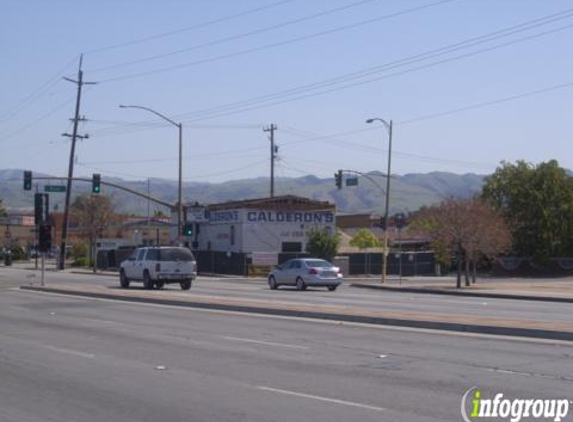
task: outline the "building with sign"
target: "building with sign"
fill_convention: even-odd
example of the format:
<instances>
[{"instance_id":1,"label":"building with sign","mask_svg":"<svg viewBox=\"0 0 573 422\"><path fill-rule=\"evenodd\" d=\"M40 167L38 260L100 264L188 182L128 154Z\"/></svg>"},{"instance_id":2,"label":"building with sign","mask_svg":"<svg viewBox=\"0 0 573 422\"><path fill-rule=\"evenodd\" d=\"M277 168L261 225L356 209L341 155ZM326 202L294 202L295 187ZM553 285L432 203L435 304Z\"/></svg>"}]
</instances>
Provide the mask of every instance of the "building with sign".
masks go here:
<instances>
[{"instance_id":1,"label":"building with sign","mask_svg":"<svg viewBox=\"0 0 573 422\"><path fill-rule=\"evenodd\" d=\"M289 195L277 197L230 202L205 206L202 212L197 212L197 208L187 215L187 221L195 222L195 231L192 237L194 249L202 251L209 250L230 253L276 253L304 253L308 232L313 229L324 230L334 234L336 229L335 214L335 205L324 201L318 201Z\"/></svg>"}]
</instances>

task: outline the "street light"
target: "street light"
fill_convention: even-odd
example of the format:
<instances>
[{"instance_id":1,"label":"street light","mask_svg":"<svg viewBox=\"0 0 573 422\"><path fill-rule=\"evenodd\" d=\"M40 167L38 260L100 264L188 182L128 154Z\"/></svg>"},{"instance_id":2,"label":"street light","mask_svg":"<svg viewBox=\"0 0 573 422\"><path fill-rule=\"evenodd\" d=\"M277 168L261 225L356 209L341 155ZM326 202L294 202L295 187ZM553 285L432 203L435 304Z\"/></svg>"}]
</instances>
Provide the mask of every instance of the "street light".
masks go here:
<instances>
[{"instance_id":1,"label":"street light","mask_svg":"<svg viewBox=\"0 0 573 422\"><path fill-rule=\"evenodd\" d=\"M392 134L393 128L393 123L391 119L388 123L386 120L379 118L371 118L365 121L368 125L377 121L382 122L388 131L389 136L388 159L387 181L386 190L386 197L384 221L384 233L383 258L382 279L382 283L387 282L387 271L388 249L388 229L389 209L390 189L391 167Z\"/></svg>"},{"instance_id":2,"label":"street light","mask_svg":"<svg viewBox=\"0 0 573 422\"><path fill-rule=\"evenodd\" d=\"M183 212L182 195L182 123L177 123L160 113L150 108L142 106L132 105L119 105L120 108L135 108L145 110L150 112L158 116L164 120L177 127L179 131L179 165L178 188L178 204L177 208L178 216L178 220L177 237L181 236L182 230L182 216Z\"/></svg>"}]
</instances>

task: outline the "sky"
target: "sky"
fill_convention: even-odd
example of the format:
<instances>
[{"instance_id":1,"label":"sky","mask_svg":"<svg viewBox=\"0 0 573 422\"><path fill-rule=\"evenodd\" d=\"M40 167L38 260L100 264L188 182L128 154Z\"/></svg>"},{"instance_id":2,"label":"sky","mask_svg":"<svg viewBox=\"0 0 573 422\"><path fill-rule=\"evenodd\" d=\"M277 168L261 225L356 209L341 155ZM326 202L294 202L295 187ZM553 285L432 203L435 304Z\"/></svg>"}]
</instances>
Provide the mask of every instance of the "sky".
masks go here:
<instances>
[{"instance_id":1,"label":"sky","mask_svg":"<svg viewBox=\"0 0 573 422\"><path fill-rule=\"evenodd\" d=\"M193 0L74 0L0 0L3 22L0 28L0 152L0 169L24 169L60 176L67 175L71 141L62 133L71 133L77 85L62 78L77 79L81 53L84 81L98 83L82 86L79 133L90 137L77 142L75 174L141 180L149 178L178 179L178 128L143 109L117 107L121 104L148 107L183 125L183 178L185 182L217 182L270 175L270 142L264 128L276 124L275 141L279 147L275 176L297 177L309 174L330 178L337 169L386 172L389 142L387 127L378 121L368 126L365 119L377 117L393 123L392 174L439 172L490 174L504 160L537 163L556 158L563 167L573 169L573 130L571 120L573 85L573 4L568 0Z\"/></svg>"}]
</instances>

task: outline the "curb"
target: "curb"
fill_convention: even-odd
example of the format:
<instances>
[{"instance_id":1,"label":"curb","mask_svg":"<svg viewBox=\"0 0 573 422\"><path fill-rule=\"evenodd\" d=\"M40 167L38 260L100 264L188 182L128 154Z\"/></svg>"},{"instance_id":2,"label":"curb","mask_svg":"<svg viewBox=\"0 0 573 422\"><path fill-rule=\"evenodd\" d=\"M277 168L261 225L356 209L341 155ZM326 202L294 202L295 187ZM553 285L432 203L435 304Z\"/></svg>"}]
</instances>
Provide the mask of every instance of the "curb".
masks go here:
<instances>
[{"instance_id":1,"label":"curb","mask_svg":"<svg viewBox=\"0 0 573 422\"><path fill-rule=\"evenodd\" d=\"M101 299L109 299L135 303L157 304L187 308L207 309L258 314L339 321L358 323L404 327L468 333L556 340L573 341L573 332L511 327L504 327L432 321L416 320L334 313L259 307L246 305L198 302L167 299L132 297L119 297L111 294L73 291L32 286L21 286L20 290L25 290Z\"/></svg>"},{"instance_id":2,"label":"curb","mask_svg":"<svg viewBox=\"0 0 573 422\"><path fill-rule=\"evenodd\" d=\"M493 293L459 291L437 290L433 290L421 288L405 287L392 287L376 285L369 285L357 283L353 283L349 286L356 288L390 291L401 293L415 293L441 295L456 296L502 299L533 301L560 303L573 303L573 297L538 296L519 295L515 294Z\"/></svg>"}]
</instances>

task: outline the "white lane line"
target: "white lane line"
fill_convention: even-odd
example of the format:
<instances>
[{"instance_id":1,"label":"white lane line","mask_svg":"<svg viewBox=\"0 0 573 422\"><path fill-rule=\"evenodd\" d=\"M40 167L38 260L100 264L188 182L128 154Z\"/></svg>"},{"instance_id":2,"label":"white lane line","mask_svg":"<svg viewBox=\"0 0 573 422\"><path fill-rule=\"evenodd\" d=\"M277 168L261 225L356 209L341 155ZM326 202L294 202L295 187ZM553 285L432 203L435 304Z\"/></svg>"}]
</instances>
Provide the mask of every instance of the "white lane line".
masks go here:
<instances>
[{"instance_id":1,"label":"white lane line","mask_svg":"<svg viewBox=\"0 0 573 422\"><path fill-rule=\"evenodd\" d=\"M479 368L486 371L509 375L523 376L527 377L542 378L558 380L571 382L573 381L573 377L554 375L543 374L539 373L510 370L498 368L493 368L481 367Z\"/></svg>"},{"instance_id":2,"label":"white lane line","mask_svg":"<svg viewBox=\"0 0 573 422\"><path fill-rule=\"evenodd\" d=\"M101 323L105 324L116 325L126 325L120 322L108 320L93 318L87 317L82 318L86 321Z\"/></svg>"},{"instance_id":3,"label":"white lane line","mask_svg":"<svg viewBox=\"0 0 573 422\"><path fill-rule=\"evenodd\" d=\"M46 345L42 347L44 347L47 349L58 352L75 356L87 358L95 358L95 355L93 354L83 352L69 349L61 348L49 345Z\"/></svg>"},{"instance_id":4,"label":"white lane line","mask_svg":"<svg viewBox=\"0 0 573 422\"><path fill-rule=\"evenodd\" d=\"M304 346L280 343L263 341L251 339L232 337L223 336L222 338L229 340L242 342L259 344L263 345L281 347L287 348L302 349L308 349L308 347Z\"/></svg>"},{"instance_id":5,"label":"white lane line","mask_svg":"<svg viewBox=\"0 0 573 422\"><path fill-rule=\"evenodd\" d=\"M379 411L386 411L387 409L380 407L373 406L360 403L347 401L312 395L286 390L276 389L268 387L262 386L258 386L255 388L262 390L282 394L311 399L321 401L339 404L342 405L361 408L370 410Z\"/></svg>"}]
</instances>

